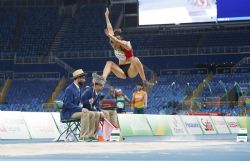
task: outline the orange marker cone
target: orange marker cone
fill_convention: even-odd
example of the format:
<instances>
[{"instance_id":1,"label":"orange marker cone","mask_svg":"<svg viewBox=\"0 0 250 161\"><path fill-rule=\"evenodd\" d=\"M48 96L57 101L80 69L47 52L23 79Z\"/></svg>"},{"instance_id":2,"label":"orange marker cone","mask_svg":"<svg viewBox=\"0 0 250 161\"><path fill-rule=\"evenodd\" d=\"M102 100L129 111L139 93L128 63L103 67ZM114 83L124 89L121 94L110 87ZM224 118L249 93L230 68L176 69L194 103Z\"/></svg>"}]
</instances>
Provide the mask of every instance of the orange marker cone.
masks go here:
<instances>
[{"instance_id":1,"label":"orange marker cone","mask_svg":"<svg viewBox=\"0 0 250 161\"><path fill-rule=\"evenodd\" d=\"M99 125L97 130L97 134L98 142L104 142L102 129L100 125Z\"/></svg>"}]
</instances>

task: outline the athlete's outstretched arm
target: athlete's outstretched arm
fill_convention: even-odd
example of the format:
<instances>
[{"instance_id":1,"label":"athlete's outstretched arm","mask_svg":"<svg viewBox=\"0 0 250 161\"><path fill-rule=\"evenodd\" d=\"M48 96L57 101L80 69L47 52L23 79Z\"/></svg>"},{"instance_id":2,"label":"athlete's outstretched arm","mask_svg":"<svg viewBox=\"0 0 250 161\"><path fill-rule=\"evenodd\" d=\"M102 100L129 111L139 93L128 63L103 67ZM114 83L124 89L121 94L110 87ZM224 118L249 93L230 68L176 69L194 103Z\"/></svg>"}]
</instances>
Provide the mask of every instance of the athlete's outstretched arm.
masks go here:
<instances>
[{"instance_id":1,"label":"athlete's outstretched arm","mask_svg":"<svg viewBox=\"0 0 250 161\"><path fill-rule=\"evenodd\" d=\"M114 33L113 28L109 19L109 10L110 9L106 8L105 15L106 23L108 32L112 35L114 35Z\"/></svg>"},{"instance_id":2,"label":"athlete's outstretched arm","mask_svg":"<svg viewBox=\"0 0 250 161\"><path fill-rule=\"evenodd\" d=\"M123 48L127 50L131 50L132 48L129 42L125 41L126 40L121 40L116 37L110 33L106 28L105 31L106 36L108 36L112 42L114 42L119 43L122 47Z\"/></svg>"}]
</instances>

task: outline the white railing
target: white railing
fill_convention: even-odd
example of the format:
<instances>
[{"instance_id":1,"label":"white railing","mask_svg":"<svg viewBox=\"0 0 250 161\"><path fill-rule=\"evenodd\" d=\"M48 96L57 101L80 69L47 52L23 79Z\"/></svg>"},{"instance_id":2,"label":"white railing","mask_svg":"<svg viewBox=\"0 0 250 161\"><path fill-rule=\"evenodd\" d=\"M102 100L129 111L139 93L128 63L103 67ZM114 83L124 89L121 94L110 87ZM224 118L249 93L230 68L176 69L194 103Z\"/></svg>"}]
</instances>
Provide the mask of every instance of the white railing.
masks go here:
<instances>
[{"instance_id":1,"label":"white railing","mask_svg":"<svg viewBox=\"0 0 250 161\"><path fill-rule=\"evenodd\" d=\"M13 77L13 71L0 71L1 76L0 80L2 78L6 79L10 78L11 80Z\"/></svg>"},{"instance_id":2,"label":"white railing","mask_svg":"<svg viewBox=\"0 0 250 161\"><path fill-rule=\"evenodd\" d=\"M250 67L233 67L235 68L227 67L220 67L216 68L216 73L250 73Z\"/></svg>"},{"instance_id":3,"label":"white railing","mask_svg":"<svg viewBox=\"0 0 250 161\"><path fill-rule=\"evenodd\" d=\"M160 75L175 75L192 74L208 74L209 72L207 68L188 68L184 69L160 69ZM223 73L227 74L240 73L250 73L250 67L239 67L235 68L227 67L220 67L216 68L216 74L220 74Z\"/></svg>"},{"instance_id":4,"label":"white railing","mask_svg":"<svg viewBox=\"0 0 250 161\"><path fill-rule=\"evenodd\" d=\"M14 59L14 63L17 64L51 64L55 63L55 59L54 61L53 57L49 56L28 56L30 57L26 56L15 56Z\"/></svg>"},{"instance_id":5,"label":"white railing","mask_svg":"<svg viewBox=\"0 0 250 161\"><path fill-rule=\"evenodd\" d=\"M103 58L115 56L114 55L112 50L86 50L84 51L69 51L61 52L57 52L56 56L60 58L66 59L71 58Z\"/></svg>"},{"instance_id":6,"label":"white railing","mask_svg":"<svg viewBox=\"0 0 250 161\"><path fill-rule=\"evenodd\" d=\"M0 80L3 79L3 80L8 78L12 79L16 79L20 80L25 79L60 79L61 77L60 72L21 72L5 71L0 71Z\"/></svg>"},{"instance_id":7,"label":"white railing","mask_svg":"<svg viewBox=\"0 0 250 161\"><path fill-rule=\"evenodd\" d=\"M229 54L246 54L250 53L250 46L242 46L236 47L227 46L223 47L215 47L193 48L186 48L164 49L149 49L141 50L143 49L135 50L134 51L135 55L141 57L163 56L178 56L199 55L208 55ZM103 58L114 57L113 50L87 50L83 51L71 51L57 52L56 55L59 58L65 59L80 58ZM45 57L33 56L31 57L14 55L9 53L9 55L5 53L0 53L0 60L5 60L6 58L10 59L14 59L16 64L21 64L42 63L40 64L49 63L44 60L49 58ZM54 62L49 61L52 63Z\"/></svg>"},{"instance_id":8,"label":"white railing","mask_svg":"<svg viewBox=\"0 0 250 161\"><path fill-rule=\"evenodd\" d=\"M246 46L232 47L231 46L227 47L226 46L224 47L214 47L194 48L185 48L165 49L147 49L143 50L139 49L140 50L134 50L135 55L138 56L148 57L157 56L176 56L181 55L179 56L194 55L203 55L232 54L245 54L250 53L250 46ZM92 50L88 51L74 52L67 51L69 52L58 52L57 55L60 58L66 59L69 58L93 58L100 57L98 58L114 57L113 50Z\"/></svg>"},{"instance_id":9,"label":"white railing","mask_svg":"<svg viewBox=\"0 0 250 161\"><path fill-rule=\"evenodd\" d=\"M161 69L160 71L160 75L176 75L181 74L179 75L186 74L208 74L208 69L206 68L188 68L186 69Z\"/></svg>"},{"instance_id":10,"label":"white railing","mask_svg":"<svg viewBox=\"0 0 250 161\"><path fill-rule=\"evenodd\" d=\"M60 72L17 72L19 73L14 73L13 75L13 79L19 80L26 79L60 79Z\"/></svg>"},{"instance_id":11,"label":"white railing","mask_svg":"<svg viewBox=\"0 0 250 161\"><path fill-rule=\"evenodd\" d=\"M1 52L0 55L0 60L13 60L15 55L15 53L7 52Z\"/></svg>"},{"instance_id":12,"label":"white railing","mask_svg":"<svg viewBox=\"0 0 250 161\"><path fill-rule=\"evenodd\" d=\"M136 55L141 56L147 57L154 56L175 56L182 55L180 56L195 55L206 55L231 54L245 54L250 53L250 46L229 47L224 46L226 47L213 47L195 48L185 48L167 49L153 49L137 50L135 51Z\"/></svg>"}]
</instances>

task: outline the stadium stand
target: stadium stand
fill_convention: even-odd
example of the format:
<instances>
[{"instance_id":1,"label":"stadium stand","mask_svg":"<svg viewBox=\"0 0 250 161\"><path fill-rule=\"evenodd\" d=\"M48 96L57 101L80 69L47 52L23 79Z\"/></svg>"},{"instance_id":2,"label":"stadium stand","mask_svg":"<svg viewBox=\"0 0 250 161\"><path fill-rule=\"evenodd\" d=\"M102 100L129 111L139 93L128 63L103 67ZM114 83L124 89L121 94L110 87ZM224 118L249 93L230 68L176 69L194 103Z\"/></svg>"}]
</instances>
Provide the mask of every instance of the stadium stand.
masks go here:
<instances>
[{"instance_id":1,"label":"stadium stand","mask_svg":"<svg viewBox=\"0 0 250 161\"><path fill-rule=\"evenodd\" d=\"M172 69L191 69L196 68L201 64L218 64L229 62L236 64L245 57L250 55L249 52L238 50L243 46L249 46L250 34L250 27L245 27L244 30L224 29L216 28L209 30L186 32L181 32L180 28L178 32L165 31L161 28L155 29L135 28L131 30L125 29L123 38L132 42L135 53L145 65L158 74L158 82L149 92L149 104L146 113L151 114L185 114L191 109L182 103L197 89L208 73L183 73L177 72L167 73ZM25 63L19 62L17 58L3 59L2 54L11 54L19 57L34 56L39 57L47 55L53 42L65 19L64 15L59 15L58 8L54 7L49 7L29 8L0 8L0 17L1 23L0 28L0 73L10 71L17 74L24 72L60 72L60 77L65 76L69 78L70 73L56 64L43 63L37 64L31 62ZM83 5L70 20L68 25L65 30L55 54L68 65L76 69L81 68L90 72L96 71L100 72L103 68L107 60L115 60L108 42L103 31L105 27L104 12L104 8L103 4L96 4L94 5ZM18 80L14 76L10 77L7 78L12 78L13 82L9 90L6 101L7 104L0 105L0 110L37 111L46 111L54 109L43 109L41 105L48 100L56 85L59 79L28 79ZM237 84L243 89L245 89L245 96L249 96L248 90L250 86L250 80L249 71L241 72L218 73L213 75L213 79L206 83L197 100L202 103L203 98L224 98L225 94L225 89L229 92ZM211 107L208 106L204 107L200 104L199 112L220 112L224 115L238 115L242 112L240 104L222 104ZM108 83L115 87L121 88L128 97L131 98L136 82L141 80L138 78L131 80L119 80L113 76L108 78ZM121 8L118 7L113 10L112 20L115 25L119 17ZM239 68L249 68L248 64L242 64ZM179 49L188 49L183 52L178 53ZM63 91L57 98L62 99ZM185 55L185 51L190 51L189 55ZM0 86L3 84L4 80L0 80ZM92 80L88 80L86 84L90 84ZM108 93L108 87L103 91ZM62 56L62 53L67 53ZM90 56L86 53L91 53Z\"/></svg>"},{"instance_id":2,"label":"stadium stand","mask_svg":"<svg viewBox=\"0 0 250 161\"><path fill-rule=\"evenodd\" d=\"M0 15L1 23L0 27L1 35L0 44L0 48L1 52L6 52L11 51L12 48L15 35L14 34L17 18L17 13L16 9L6 8L4 8L0 10Z\"/></svg>"},{"instance_id":3,"label":"stadium stand","mask_svg":"<svg viewBox=\"0 0 250 161\"><path fill-rule=\"evenodd\" d=\"M23 27L22 34L20 41L20 47L18 50L18 55L22 56L33 55L43 55L48 53L49 46L53 41L58 30L64 18L58 15L58 10L55 8L50 7L52 8L28 8L26 11L26 15L25 22Z\"/></svg>"}]
</instances>

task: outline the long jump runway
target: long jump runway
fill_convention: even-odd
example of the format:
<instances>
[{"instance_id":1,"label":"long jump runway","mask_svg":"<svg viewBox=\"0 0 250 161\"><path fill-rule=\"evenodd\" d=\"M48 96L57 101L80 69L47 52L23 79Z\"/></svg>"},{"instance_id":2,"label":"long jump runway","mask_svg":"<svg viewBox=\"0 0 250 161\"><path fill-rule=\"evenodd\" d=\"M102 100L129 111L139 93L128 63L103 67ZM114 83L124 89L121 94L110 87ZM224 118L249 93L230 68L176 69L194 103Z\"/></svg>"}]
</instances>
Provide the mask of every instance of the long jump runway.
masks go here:
<instances>
[{"instance_id":1,"label":"long jump runway","mask_svg":"<svg viewBox=\"0 0 250 161\"><path fill-rule=\"evenodd\" d=\"M0 141L0 161L6 160L7 161L62 161L78 160L91 161L99 161L103 160L107 161L111 160L124 161L156 161L160 160L169 161L242 161L250 161L250 143L236 143L235 138L227 139L200 139L182 140L180 136L177 140L162 140L149 141L149 139L142 139L140 136L132 139L121 142L63 142L41 141L34 141L30 142L20 141Z\"/></svg>"}]
</instances>

